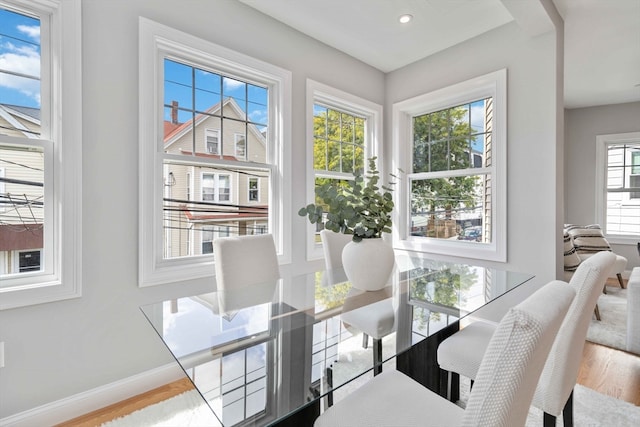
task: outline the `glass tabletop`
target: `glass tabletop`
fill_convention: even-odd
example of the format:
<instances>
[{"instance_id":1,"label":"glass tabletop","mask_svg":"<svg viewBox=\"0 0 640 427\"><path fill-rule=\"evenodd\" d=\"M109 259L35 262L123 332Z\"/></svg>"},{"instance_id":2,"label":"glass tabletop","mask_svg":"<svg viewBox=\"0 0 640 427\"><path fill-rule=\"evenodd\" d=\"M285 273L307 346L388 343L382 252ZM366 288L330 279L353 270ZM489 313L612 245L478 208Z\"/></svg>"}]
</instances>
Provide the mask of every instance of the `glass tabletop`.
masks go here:
<instances>
[{"instance_id":1,"label":"glass tabletop","mask_svg":"<svg viewBox=\"0 0 640 427\"><path fill-rule=\"evenodd\" d=\"M143 306L141 310L222 424L226 426L244 425L255 426L269 425L326 396L339 387L372 370L448 325L454 323L533 277L528 274L433 260L400 254L387 286L379 291L362 291L352 287L342 270L326 271L283 277L277 282L174 299Z\"/></svg>"}]
</instances>

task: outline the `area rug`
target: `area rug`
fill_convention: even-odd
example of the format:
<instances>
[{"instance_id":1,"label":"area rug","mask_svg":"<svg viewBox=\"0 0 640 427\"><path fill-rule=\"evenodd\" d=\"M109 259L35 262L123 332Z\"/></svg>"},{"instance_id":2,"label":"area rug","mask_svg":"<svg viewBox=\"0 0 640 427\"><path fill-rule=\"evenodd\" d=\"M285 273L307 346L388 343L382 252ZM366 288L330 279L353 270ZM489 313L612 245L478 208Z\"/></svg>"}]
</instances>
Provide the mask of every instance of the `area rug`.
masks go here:
<instances>
[{"instance_id":1,"label":"area rug","mask_svg":"<svg viewBox=\"0 0 640 427\"><path fill-rule=\"evenodd\" d=\"M192 390L180 394L164 401L151 405L127 415L102 424L101 427L222 427L217 419L209 408L203 401L197 391Z\"/></svg>"},{"instance_id":2,"label":"area rug","mask_svg":"<svg viewBox=\"0 0 640 427\"><path fill-rule=\"evenodd\" d=\"M593 315L587 334L587 341L618 349L625 350L626 346L627 296L626 298L627 290L616 287L607 287L607 294L602 294L598 300L598 304L601 320L597 321Z\"/></svg>"},{"instance_id":3,"label":"area rug","mask_svg":"<svg viewBox=\"0 0 640 427\"><path fill-rule=\"evenodd\" d=\"M196 391L188 391L165 401L152 405L128 415L104 424L100 427L220 427L220 424ZM574 392L574 427L633 427L640 426L640 408L627 402L603 395L580 385L576 385ZM539 409L531 407L525 427L539 427L543 425L543 413ZM464 407L468 394L468 381L461 377L461 400L458 405ZM556 427L561 427L563 423L561 417L557 421Z\"/></svg>"},{"instance_id":4,"label":"area rug","mask_svg":"<svg viewBox=\"0 0 640 427\"><path fill-rule=\"evenodd\" d=\"M576 385L574 389L574 427L635 427L640 426L640 408L628 402L604 395L581 385ZM543 425L543 412L539 409L531 406L526 422L526 427L539 427ZM457 402L459 406L464 407L468 398L469 380L461 376L460 381L461 386L460 401ZM561 416L556 419L556 427L562 427L564 423Z\"/></svg>"}]
</instances>

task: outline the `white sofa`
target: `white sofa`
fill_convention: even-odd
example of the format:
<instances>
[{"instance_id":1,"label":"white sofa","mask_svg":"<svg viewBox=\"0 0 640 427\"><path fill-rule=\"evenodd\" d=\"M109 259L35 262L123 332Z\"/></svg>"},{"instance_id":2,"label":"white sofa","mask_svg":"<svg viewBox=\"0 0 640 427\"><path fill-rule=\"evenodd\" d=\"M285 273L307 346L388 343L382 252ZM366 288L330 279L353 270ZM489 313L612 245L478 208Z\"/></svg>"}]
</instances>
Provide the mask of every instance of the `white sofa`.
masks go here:
<instances>
[{"instance_id":1,"label":"white sofa","mask_svg":"<svg viewBox=\"0 0 640 427\"><path fill-rule=\"evenodd\" d=\"M632 271L627 284L627 333L626 350L640 355L640 267L635 267Z\"/></svg>"}]
</instances>

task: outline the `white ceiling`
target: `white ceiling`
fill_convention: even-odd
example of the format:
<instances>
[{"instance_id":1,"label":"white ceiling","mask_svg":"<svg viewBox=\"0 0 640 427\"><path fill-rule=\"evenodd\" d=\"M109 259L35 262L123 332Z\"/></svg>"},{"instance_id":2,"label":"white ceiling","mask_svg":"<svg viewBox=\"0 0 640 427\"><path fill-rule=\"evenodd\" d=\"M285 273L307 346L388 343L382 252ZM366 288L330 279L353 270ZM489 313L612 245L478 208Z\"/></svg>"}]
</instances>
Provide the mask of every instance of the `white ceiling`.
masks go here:
<instances>
[{"instance_id":1,"label":"white ceiling","mask_svg":"<svg viewBox=\"0 0 640 427\"><path fill-rule=\"evenodd\" d=\"M348 54L384 72L390 72L468 39L515 20L532 36L551 29L538 0L266 0L238 0L324 43ZM552 0L565 21L565 107L572 108L640 101L640 0ZM403 25L398 22L398 17L406 12L414 16L409 24Z\"/></svg>"}]
</instances>

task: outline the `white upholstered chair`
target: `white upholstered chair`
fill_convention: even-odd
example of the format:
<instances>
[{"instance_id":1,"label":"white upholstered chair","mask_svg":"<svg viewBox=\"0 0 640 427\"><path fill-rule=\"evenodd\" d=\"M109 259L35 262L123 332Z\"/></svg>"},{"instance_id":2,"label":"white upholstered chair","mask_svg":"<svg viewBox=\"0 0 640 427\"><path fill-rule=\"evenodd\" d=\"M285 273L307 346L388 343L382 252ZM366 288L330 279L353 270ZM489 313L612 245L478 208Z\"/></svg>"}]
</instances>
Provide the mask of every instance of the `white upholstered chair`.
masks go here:
<instances>
[{"instance_id":1,"label":"white upholstered chair","mask_svg":"<svg viewBox=\"0 0 640 427\"><path fill-rule=\"evenodd\" d=\"M510 309L501 321L492 337L479 369L475 386L470 394L466 409L460 407L425 388L407 376L397 371L389 371L375 377L324 412L315 422L315 427L364 426L403 426L524 426L533 394L548 354L558 330L575 295L574 289L562 281L554 281L544 286L518 305Z\"/></svg>"},{"instance_id":2,"label":"white upholstered chair","mask_svg":"<svg viewBox=\"0 0 640 427\"><path fill-rule=\"evenodd\" d=\"M229 287L239 287L279 280L280 276L277 254L272 234L263 234L261 235L247 235L232 237L216 238L213 243L217 289L222 290Z\"/></svg>"},{"instance_id":3,"label":"white upholstered chair","mask_svg":"<svg viewBox=\"0 0 640 427\"><path fill-rule=\"evenodd\" d=\"M613 253L602 251L583 261L573 275L569 284L576 292L576 296L558 334L542 374L533 399L533 405L544 411L544 426L555 425L556 417L563 413L564 427L570 427L573 423L572 394L576 381L587 331L594 308L602 289L602 284L610 272L616 258ZM475 379L482 356L495 330L495 326L486 322L475 322L443 341L438 348L437 356L440 367L446 371L458 373L471 379Z\"/></svg>"},{"instance_id":4,"label":"white upholstered chair","mask_svg":"<svg viewBox=\"0 0 640 427\"><path fill-rule=\"evenodd\" d=\"M381 361L382 357L382 338L391 333L395 330L395 314L391 297L387 298L379 298L380 300L364 306L343 311L341 319L353 334L360 330L363 335L362 346L368 348L369 336L373 341L373 352L374 374L380 373L382 369ZM338 233L325 229L320 232L322 242L326 268L330 271L336 269L342 268L342 251L345 245L352 240L352 235ZM356 297L366 291L358 291L354 289L347 297ZM371 295L385 293L382 291L371 292ZM345 306L349 305L345 300Z\"/></svg>"}]
</instances>

